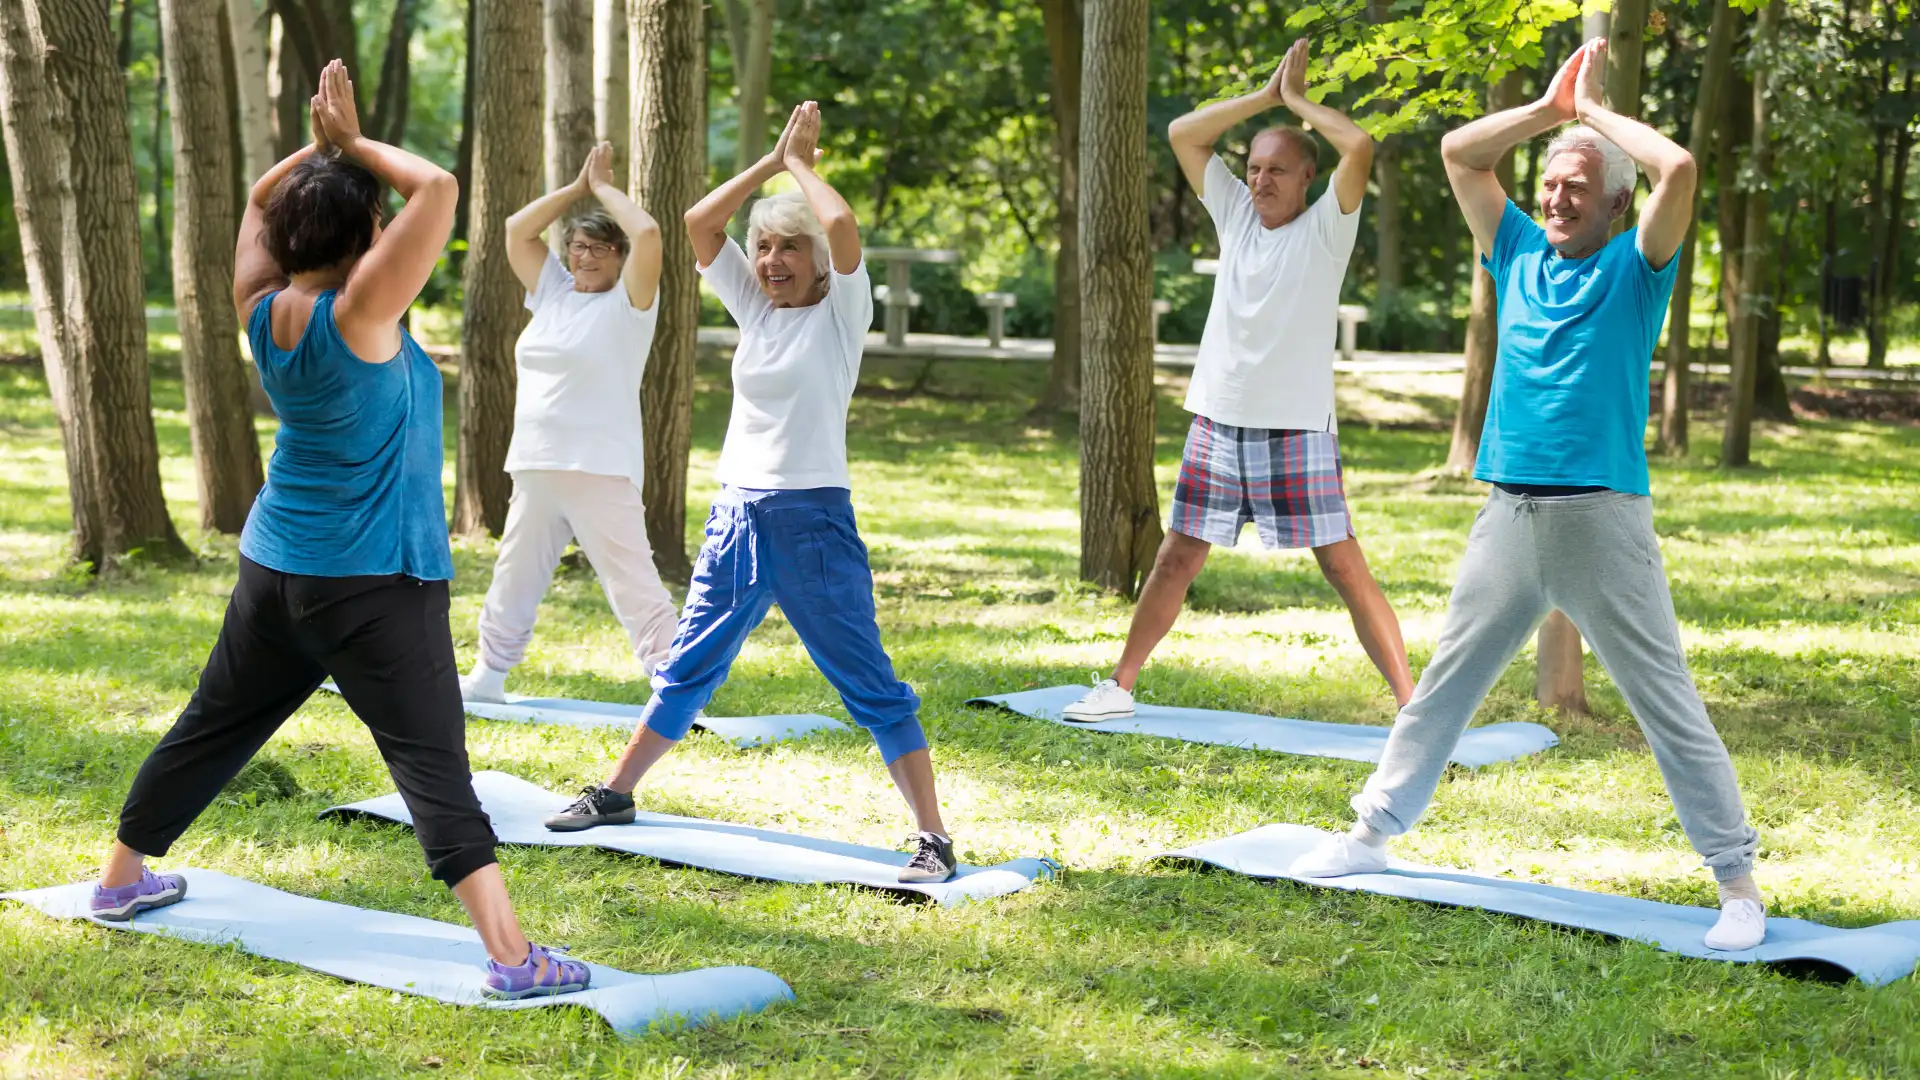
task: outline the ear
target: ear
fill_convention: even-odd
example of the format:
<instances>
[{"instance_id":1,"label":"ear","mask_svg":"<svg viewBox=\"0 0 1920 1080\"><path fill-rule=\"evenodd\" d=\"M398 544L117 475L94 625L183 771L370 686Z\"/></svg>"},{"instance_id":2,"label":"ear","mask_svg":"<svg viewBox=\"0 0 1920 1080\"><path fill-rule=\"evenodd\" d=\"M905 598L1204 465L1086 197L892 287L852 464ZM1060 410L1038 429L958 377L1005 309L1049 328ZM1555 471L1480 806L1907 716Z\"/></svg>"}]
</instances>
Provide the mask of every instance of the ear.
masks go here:
<instances>
[{"instance_id":1,"label":"ear","mask_svg":"<svg viewBox=\"0 0 1920 1080\"><path fill-rule=\"evenodd\" d=\"M1610 219L1617 219L1623 216L1631 206L1636 188L1630 187L1616 194L1610 206Z\"/></svg>"}]
</instances>

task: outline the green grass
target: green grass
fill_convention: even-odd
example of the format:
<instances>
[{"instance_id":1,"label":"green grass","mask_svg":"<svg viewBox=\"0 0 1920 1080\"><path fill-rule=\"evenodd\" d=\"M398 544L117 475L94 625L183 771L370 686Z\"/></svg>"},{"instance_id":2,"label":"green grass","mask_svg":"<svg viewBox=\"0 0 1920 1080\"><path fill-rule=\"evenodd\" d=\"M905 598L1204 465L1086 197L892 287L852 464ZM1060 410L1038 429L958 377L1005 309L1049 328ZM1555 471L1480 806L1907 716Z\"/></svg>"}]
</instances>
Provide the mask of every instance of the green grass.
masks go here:
<instances>
[{"instance_id":1,"label":"green grass","mask_svg":"<svg viewBox=\"0 0 1920 1080\"><path fill-rule=\"evenodd\" d=\"M54 923L11 904L0 908L0 1076L1362 1076L1910 1076L1920 1072L1920 983L1831 986L1489 915L1150 866L1153 852L1280 820L1332 826L1368 770L1356 764L1088 733L965 708L967 696L1085 678L1115 658L1130 609L1077 583L1076 450L1070 427L1030 428L1020 418L1041 373L1030 367L954 364L941 368L938 397L856 399L850 427L856 503L873 556L884 635L902 673L922 694L949 821L969 861L1049 854L1069 868L1060 882L957 910L905 905L865 891L749 882L590 851L504 850L503 864L531 935L628 971L752 963L787 979L798 1001L755 1017L623 1042L579 1009L502 1014L405 998L228 951ZM1776 913L1848 925L1920 916L1915 630L1920 624L1920 430L1841 422L1765 429L1751 471L1713 469L1718 429L1708 417L1689 461L1656 464L1657 518L1687 646L1708 705L1732 749L1764 844L1758 874ZM205 561L194 571L133 567L102 585L64 573L65 483L44 383L27 368L0 365L0 889L68 882L94 874L130 775L190 693L236 571L233 540L187 532ZM1447 776L1430 818L1400 849L1420 859L1677 903L1712 902L1642 741L1606 676L1589 664L1595 718L1554 723L1563 745L1526 761ZM298 713L169 858L331 900L458 921L458 905L426 873L410 831L315 822L319 808L391 789L366 732L335 699L319 697ZM1147 700L1385 725L1392 703L1307 555L1219 554L1142 685ZM1444 381L1349 383L1343 443L1359 532L1423 667L1479 495L1473 485L1423 475L1444 456ZM889 845L909 826L868 739L854 731L751 752L695 735L642 790L642 805ZM556 580L519 689L638 702L647 694L590 574ZM716 713L844 711L777 614L753 639L712 707ZM473 722L472 762L561 790L598 776L623 735ZM196 520L179 381L155 378L167 493L183 528ZM703 513L728 404L720 370L703 368L696 412L690 543ZM454 628L465 659L494 549L458 542ZM1482 721L1533 718L1525 656L1489 698ZM1185 423L1172 382L1161 399L1158 464L1165 500ZM870 384L906 373L872 364Z\"/></svg>"}]
</instances>

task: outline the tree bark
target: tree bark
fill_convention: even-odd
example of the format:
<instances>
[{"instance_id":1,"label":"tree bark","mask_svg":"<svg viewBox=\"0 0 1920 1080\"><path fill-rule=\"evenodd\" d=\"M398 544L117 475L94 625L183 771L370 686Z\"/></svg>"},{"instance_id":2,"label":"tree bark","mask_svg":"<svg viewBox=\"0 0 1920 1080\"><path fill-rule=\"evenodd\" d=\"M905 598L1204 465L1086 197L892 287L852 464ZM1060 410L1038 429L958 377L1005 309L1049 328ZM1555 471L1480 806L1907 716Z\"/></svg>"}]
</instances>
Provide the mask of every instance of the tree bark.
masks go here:
<instances>
[{"instance_id":1,"label":"tree bark","mask_svg":"<svg viewBox=\"0 0 1920 1080\"><path fill-rule=\"evenodd\" d=\"M700 6L680 0L628 0L633 126L631 187L640 206L662 223L663 269L658 300L661 309L641 391L645 450L645 507L648 535L658 570L666 580L685 582L692 574L686 547L686 493L700 288L691 245L680 223L681 214L703 195L706 166L706 22Z\"/></svg>"},{"instance_id":2,"label":"tree bark","mask_svg":"<svg viewBox=\"0 0 1920 1080\"><path fill-rule=\"evenodd\" d=\"M268 71L268 52L271 18L266 0L227 0L235 82L238 93L237 110L241 149L240 173L249 183L263 174L275 162L273 110Z\"/></svg>"},{"instance_id":3,"label":"tree bark","mask_svg":"<svg viewBox=\"0 0 1920 1080\"><path fill-rule=\"evenodd\" d=\"M351 0L269 0L272 9L284 25L283 44L298 72L301 86L316 88L320 71L331 60L340 59L355 78L355 105L366 115L360 95L362 80L358 62L358 41ZM307 115L306 103L312 92L310 88L300 100L300 114L303 123Z\"/></svg>"},{"instance_id":4,"label":"tree bark","mask_svg":"<svg viewBox=\"0 0 1920 1080\"><path fill-rule=\"evenodd\" d=\"M738 93L739 135L735 158L735 172L744 171L765 154L769 125L767 111L771 72L771 35L775 12L775 0L743 0L729 7L729 17L744 19L744 27L732 34L732 39L744 46L744 53L733 54Z\"/></svg>"},{"instance_id":5,"label":"tree bark","mask_svg":"<svg viewBox=\"0 0 1920 1080\"><path fill-rule=\"evenodd\" d=\"M551 191L565 186L577 176L594 141L593 24L592 0L544 0L545 76L545 189Z\"/></svg>"},{"instance_id":6,"label":"tree bark","mask_svg":"<svg viewBox=\"0 0 1920 1080\"><path fill-rule=\"evenodd\" d=\"M1750 141L1753 116L1751 109L1752 82L1735 67L1731 67L1720 96L1719 121L1715 137L1716 163L1717 188L1715 204L1721 263L1721 287L1716 299L1719 310L1725 314L1727 335L1725 355L1730 359L1738 349L1739 305L1743 286L1742 243L1747 195L1739 186L1740 147ZM1711 338L1707 358L1711 359Z\"/></svg>"},{"instance_id":7,"label":"tree bark","mask_svg":"<svg viewBox=\"0 0 1920 1080\"><path fill-rule=\"evenodd\" d=\"M1464 355L1464 373L1461 403L1456 415L1445 472L1458 475L1471 475L1475 467L1490 394L1491 382L1497 356L1497 297L1492 276L1480 266L1480 254L1476 246L1473 258L1473 279ZM1488 90L1488 113L1513 108L1521 101L1523 74L1515 70ZM1510 151L1495 164L1495 175L1505 190L1515 192L1516 151Z\"/></svg>"},{"instance_id":8,"label":"tree bark","mask_svg":"<svg viewBox=\"0 0 1920 1080\"><path fill-rule=\"evenodd\" d=\"M1867 367L1885 368L1889 341L1889 317L1893 308L1899 275L1899 250L1904 221L1907 178L1914 140L1913 124L1900 124L1895 136L1892 154L1892 178L1885 190L1889 206L1879 212L1885 214L1883 231L1875 239L1878 245L1874 255L1874 286L1869 296L1868 343ZM1910 99L1915 89L1913 69L1908 69L1904 81L1903 98Z\"/></svg>"},{"instance_id":9,"label":"tree bark","mask_svg":"<svg viewBox=\"0 0 1920 1080\"><path fill-rule=\"evenodd\" d=\"M163 140L167 125L168 84L166 58L166 43L164 35L156 34L156 62L154 71L153 104L149 151L152 168L152 221L155 238L156 254L163 275L170 275L172 260L166 221L168 164L164 151ZM143 276L143 304L145 285Z\"/></svg>"},{"instance_id":10,"label":"tree bark","mask_svg":"<svg viewBox=\"0 0 1920 1080\"><path fill-rule=\"evenodd\" d=\"M287 22L276 13L272 16L269 39L269 95L273 127L273 160L277 161L291 155L310 138L309 103L318 85L307 77L294 51Z\"/></svg>"},{"instance_id":11,"label":"tree bark","mask_svg":"<svg viewBox=\"0 0 1920 1080\"><path fill-rule=\"evenodd\" d=\"M1753 121L1749 161L1754 187L1746 192L1742 236L1741 277L1738 304L1734 309L1738 323L1731 363L1729 414L1720 460L1722 466L1737 467L1750 464L1751 433L1760 339L1760 323L1769 298L1757 287L1766 275L1756 272L1768 255L1766 248L1769 235L1771 154L1769 141L1767 87L1771 55L1782 6L1781 0L1771 0L1758 12L1750 70L1752 85L1751 104Z\"/></svg>"},{"instance_id":12,"label":"tree bark","mask_svg":"<svg viewBox=\"0 0 1920 1080\"><path fill-rule=\"evenodd\" d=\"M1054 122L1054 140L1058 163L1056 196L1058 244L1055 261L1053 352L1047 382L1034 410L1039 415L1079 409L1082 359L1082 329L1080 287L1079 159L1083 21L1081 0L1042 0L1042 13L1051 62L1051 106Z\"/></svg>"},{"instance_id":13,"label":"tree bark","mask_svg":"<svg viewBox=\"0 0 1920 1080\"><path fill-rule=\"evenodd\" d=\"M1670 302L1662 393L1662 411L1656 453L1683 458L1689 449L1689 389L1691 358L1690 335L1693 275L1695 267L1700 208L1698 189L1685 241L1679 252L1675 288ZM1721 91L1729 70L1734 39L1738 29L1736 13L1727 0L1710 0L1714 4L1705 59L1692 110L1688 149L1702 171L1713 155Z\"/></svg>"},{"instance_id":14,"label":"tree bark","mask_svg":"<svg viewBox=\"0 0 1920 1080\"><path fill-rule=\"evenodd\" d=\"M403 143L410 105L410 43L415 26L419 0L395 0L388 30L373 106L368 116L367 129L374 139L397 146Z\"/></svg>"},{"instance_id":15,"label":"tree bark","mask_svg":"<svg viewBox=\"0 0 1920 1080\"><path fill-rule=\"evenodd\" d=\"M613 169L616 175L623 175L628 169L631 130L629 118L630 100L626 0L594 0L594 49L593 56L595 140L610 142L613 147Z\"/></svg>"},{"instance_id":16,"label":"tree bark","mask_svg":"<svg viewBox=\"0 0 1920 1080\"><path fill-rule=\"evenodd\" d=\"M249 403L249 388L238 344L238 329L232 303L234 220L229 103L223 91L223 47L218 32L221 0L159 0L166 52L175 160L174 290L179 322L184 390L197 478L201 528L239 534L264 477Z\"/></svg>"},{"instance_id":17,"label":"tree bark","mask_svg":"<svg viewBox=\"0 0 1920 1080\"><path fill-rule=\"evenodd\" d=\"M474 133L468 253L462 273L465 297L459 389L460 412L453 530L464 535L498 534L503 527L511 485L503 465L512 430L516 379L513 346L526 321L522 290L508 262L504 224L507 217L539 195L541 178L541 102L528 88L540 85L542 55L526 45L541 38L541 8L528 0L475 0Z\"/></svg>"},{"instance_id":18,"label":"tree bark","mask_svg":"<svg viewBox=\"0 0 1920 1080\"><path fill-rule=\"evenodd\" d=\"M456 147L456 159L454 171L459 188L453 234L453 239L463 244L468 240L473 170L475 72L477 68L476 14L480 0L469 0L466 6L464 36L463 83L460 133ZM452 256L452 266L465 270L464 248L456 244Z\"/></svg>"},{"instance_id":19,"label":"tree bark","mask_svg":"<svg viewBox=\"0 0 1920 1080\"><path fill-rule=\"evenodd\" d=\"M1401 164L1401 138L1390 136L1379 142L1374 161L1374 178L1379 192L1375 201L1376 261L1376 303L1390 312L1398 298L1403 280ZM1512 191L1512 167L1510 154L1502 184ZM1403 348L1404 341L1383 341L1383 348Z\"/></svg>"},{"instance_id":20,"label":"tree bark","mask_svg":"<svg viewBox=\"0 0 1920 1080\"><path fill-rule=\"evenodd\" d=\"M72 555L98 572L119 557L142 551L150 557L183 558L189 554L169 518L162 492L150 395L135 180L125 108L124 83L105 6L54 0L0 0L0 114L49 385L62 426L74 527Z\"/></svg>"},{"instance_id":21,"label":"tree bark","mask_svg":"<svg viewBox=\"0 0 1920 1080\"><path fill-rule=\"evenodd\" d=\"M1146 117L1149 14L1147 0L1086 0L1082 81L1080 227L1083 256L1080 297L1083 317L1084 391L1081 418L1081 576L1099 586L1131 595L1150 568L1162 536L1153 470L1154 396L1150 318L1152 258L1148 234Z\"/></svg>"}]
</instances>

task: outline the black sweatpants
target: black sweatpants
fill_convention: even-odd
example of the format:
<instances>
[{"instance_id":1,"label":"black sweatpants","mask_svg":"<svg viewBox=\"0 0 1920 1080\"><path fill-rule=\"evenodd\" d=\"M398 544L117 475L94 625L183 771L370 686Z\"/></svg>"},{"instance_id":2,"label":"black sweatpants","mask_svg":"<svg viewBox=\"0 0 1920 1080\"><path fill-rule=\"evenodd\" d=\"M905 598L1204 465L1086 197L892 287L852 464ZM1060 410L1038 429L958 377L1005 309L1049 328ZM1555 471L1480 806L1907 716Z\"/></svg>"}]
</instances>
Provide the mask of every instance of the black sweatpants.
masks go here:
<instances>
[{"instance_id":1,"label":"black sweatpants","mask_svg":"<svg viewBox=\"0 0 1920 1080\"><path fill-rule=\"evenodd\" d=\"M161 856L329 674L371 734L407 807L433 876L450 886L495 861L495 836L473 790L464 740L465 721L450 633L448 583L395 575L332 578L286 574L243 558L223 626L191 701L139 770L122 810L118 839L142 855Z\"/></svg>"}]
</instances>

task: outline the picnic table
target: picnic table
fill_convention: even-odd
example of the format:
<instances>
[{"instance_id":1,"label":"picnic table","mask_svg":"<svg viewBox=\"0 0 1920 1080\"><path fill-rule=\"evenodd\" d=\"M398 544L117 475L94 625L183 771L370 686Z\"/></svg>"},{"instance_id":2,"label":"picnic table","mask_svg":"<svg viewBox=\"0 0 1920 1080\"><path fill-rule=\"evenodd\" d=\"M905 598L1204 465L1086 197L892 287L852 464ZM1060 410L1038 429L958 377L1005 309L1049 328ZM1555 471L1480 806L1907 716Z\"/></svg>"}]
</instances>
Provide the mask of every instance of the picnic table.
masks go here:
<instances>
[{"instance_id":1,"label":"picnic table","mask_svg":"<svg viewBox=\"0 0 1920 1080\"><path fill-rule=\"evenodd\" d=\"M914 263L949 264L960 262L960 253L954 250L893 247L869 247L864 250L865 258L886 263L885 293L880 295L885 308L884 327L888 345L903 346L910 310L917 304L918 296L911 290L910 275Z\"/></svg>"}]
</instances>

